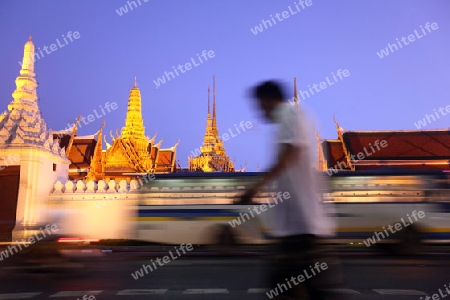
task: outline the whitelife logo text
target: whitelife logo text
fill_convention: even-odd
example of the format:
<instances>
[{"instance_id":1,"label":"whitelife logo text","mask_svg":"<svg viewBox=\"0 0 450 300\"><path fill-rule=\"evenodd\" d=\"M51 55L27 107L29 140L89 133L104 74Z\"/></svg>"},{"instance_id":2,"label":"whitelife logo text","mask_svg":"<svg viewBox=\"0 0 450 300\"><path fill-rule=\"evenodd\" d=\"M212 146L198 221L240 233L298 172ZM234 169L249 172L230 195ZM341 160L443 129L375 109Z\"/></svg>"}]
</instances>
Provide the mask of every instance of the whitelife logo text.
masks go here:
<instances>
[{"instance_id":1,"label":"whitelife logo text","mask_svg":"<svg viewBox=\"0 0 450 300\"><path fill-rule=\"evenodd\" d=\"M34 55L34 60L36 61L43 57L44 57L44 55L43 51L44 50L46 54L51 54L51 53L56 51L59 49L64 47L70 43L66 40L69 39L71 43L72 42L77 39L81 38L80 32L76 31L72 33L72 31L69 31L65 37L64 33L62 36L65 43L66 44L62 44L59 39L60 38L55 39L57 44L52 44L49 46L44 45L43 49L39 47L37 47L37 49ZM22 63L23 62L19 61L19 64L22 68Z\"/></svg>"},{"instance_id":2,"label":"whitelife logo text","mask_svg":"<svg viewBox=\"0 0 450 300\"><path fill-rule=\"evenodd\" d=\"M383 49L375 53L379 56L377 57L383 58L387 56L395 51L398 51L400 46L400 49L403 48L402 43L399 41L401 40L405 46L408 45L416 40L420 39L425 36L427 35L427 33L424 28L421 26L420 27L423 34L424 35L420 35L415 29L414 32L416 34L410 34L407 38L405 37L403 36L400 40L396 37L397 44L393 43L393 44L388 43L386 48ZM438 30L438 23L434 22L430 24L428 21L425 25L426 30L427 29L428 33L432 33L431 32L430 28L434 30ZM409 43L405 40L408 39ZM398 43L398 48L397 46Z\"/></svg>"},{"instance_id":3,"label":"whitelife logo text","mask_svg":"<svg viewBox=\"0 0 450 300\"><path fill-rule=\"evenodd\" d=\"M383 227L382 227L386 236L383 233L383 231L377 232L376 231L372 237L365 240L362 242L367 246L365 247L369 247L372 245L376 244L377 240L375 239L377 238L379 242L382 239L386 239L384 238L389 237L388 229L393 234L409 226L414 223L414 222L409 214L407 214L408 219L410 223L406 222L405 223L404 217L400 219L402 223L402 224L398 222L394 224L394 226L390 225L389 223L388 228L387 230L384 225ZM411 214L415 221L416 221L420 220L416 217L418 217L421 219L425 217L425 215L424 211L413 211L412 214ZM393 229L395 226L395 230Z\"/></svg>"}]
</instances>

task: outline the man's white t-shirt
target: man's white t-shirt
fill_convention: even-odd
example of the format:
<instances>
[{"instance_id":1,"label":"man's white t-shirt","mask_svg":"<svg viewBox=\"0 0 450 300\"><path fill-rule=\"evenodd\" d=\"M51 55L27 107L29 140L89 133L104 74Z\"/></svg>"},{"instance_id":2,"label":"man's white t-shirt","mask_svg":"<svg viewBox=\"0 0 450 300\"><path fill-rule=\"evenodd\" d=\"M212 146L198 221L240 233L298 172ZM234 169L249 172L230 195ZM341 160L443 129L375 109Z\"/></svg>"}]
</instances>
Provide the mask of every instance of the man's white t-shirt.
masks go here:
<instances>
[{"instance_id":1,"label":"man's white t-shirt","mask_svg":"<svg viewBox=\"0 0 450 300\"><path fill-rule=\"evenodd\" d=\"M312 129L306 116L303 112L297 110L289 103L282 103L277 106L274 112L274 117L278 127L276 138L277 150L275 155L279 155L282 144L289 144L300 147L299 158L287 168L277 179L277 192L289 192L290 199L283 199L283 202L278 201L278 204L270 209L272 228L272 235L276 237L284 237L303 234L313 234L319 236L332 236L334 233L334 221L325 211L324 205L332 205L330 204L322 204L321 189L323 183L321 177L314 167Z\"/></svg>"}]
</instances>

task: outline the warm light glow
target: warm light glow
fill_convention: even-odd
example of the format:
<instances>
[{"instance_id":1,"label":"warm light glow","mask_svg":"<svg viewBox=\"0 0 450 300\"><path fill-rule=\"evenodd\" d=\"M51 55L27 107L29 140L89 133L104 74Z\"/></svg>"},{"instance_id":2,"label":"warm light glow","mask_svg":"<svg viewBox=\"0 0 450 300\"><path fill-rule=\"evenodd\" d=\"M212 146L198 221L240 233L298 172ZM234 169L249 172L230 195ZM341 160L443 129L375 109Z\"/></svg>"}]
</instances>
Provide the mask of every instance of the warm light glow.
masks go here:
<instances>
[{"instance_id":1,"label":"warm light glow","mask_svg":"<svg viewBox=\"0 0 450 300\"><path fill-rule=\"evenodd\" d=\"M17 245L22 244L20 245L27 244L32 244L29 242L0 242L0 245Z\"/></svg>"},{"instance_id":2,"label":"warm light glow","mask_svg":"<svg viewBox=\"0 0 450 300\"><path fill-rule=\"evenodd\" d=\"M58 241L60 243L79 243L94 242L98 242L101 240L99 239L94 239L76 238L59 238Z\"/></svg>"}]
</instances>

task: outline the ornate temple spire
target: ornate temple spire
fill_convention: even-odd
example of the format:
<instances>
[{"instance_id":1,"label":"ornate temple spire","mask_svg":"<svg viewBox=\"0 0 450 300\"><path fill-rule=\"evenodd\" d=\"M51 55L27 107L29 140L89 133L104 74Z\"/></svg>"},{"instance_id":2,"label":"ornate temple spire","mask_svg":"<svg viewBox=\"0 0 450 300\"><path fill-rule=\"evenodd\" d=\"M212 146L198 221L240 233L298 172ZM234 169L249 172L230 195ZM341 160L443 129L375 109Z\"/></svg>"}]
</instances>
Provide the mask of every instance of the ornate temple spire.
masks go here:
<instances>
[{"instance_id":1,"label":"ornate temple spire","mask_svg":"<svg viewBox=\"0 0 450 300\"><path fill-rule=\"evenodd\" d=\"M37 84L35 77L34 68L34 60L35 48L34 46L31 35L24 47L24 53L22 61L22 67L20 71L20 75L16 79L16 89L12 95L14 99L13 103L8 106L9 109L16 109L20 107L24 104L26 104L26 108L30 109L34 112L39 112L37 101L38 97L36 92Z\"/></svg>"},{"instance_id":2,"label":"ornate temple spire","mask_svg":"<svg viewBox=\"0 0 450 300\"><path fill-rule=\"evenodd\" d=\"M216 133L217 129L217 125L216 108L216 92L215 79L215 75L213 75L213 117L212 124L214 133Z\"/></svg>"},{"instance_id":3,"label":"ornate temple spire","mask_svg":"<svg viewBox=\"0 0 450 300\"><path fill-rule=\"evenodd\" d=\"M200 148L200 150L204 153L212 152L213 151L216 140L216 135L218 138L218 132L217 127L214 126L214 115L212 120L211 118L210 109L210 88L208 85L208 112L207 116L206 127L203 144ZM215 111L215 101L214 103L214 113Z\"/></svg>"},{"instance_id":4,"label":"ornate temple spire","mask_svg":"<svg viewBox=\"0 0 450 300\"><path fill-rule=\"evenodd\" d=\"M206 139L206 135L212 135L212 131L213 123L211 118L210 107L210 88L208 85L208 107L207 122L207 126L205 136Z\"/></svg>"},{"instance_id":5,"label":"ornate temple spire","mask_svg":"<svg viewBox=\"0 0 450 300\"><path fill-rule=\"evenodd\" d=\"M208 117L206 118L211 119L210 108L210 86L208 86L208 109L207 113L208 111Z\"/></svg>"},{"instance_id":6,"label":"ornate temple spire","mask_svg":"<svg viewBox=\"0 0 450 300\"><path fill-rule=\"evenodd\" d=\"M58 139L54 139L51 130L48 130L47 126L41 115L37 101L38 99L36 90L37 86L34 70L34 61L35 49L31 36L24 46L24 51L20 75L15 79L16 88L12 95L13 99L4 112L0 116L0 147L19 147L40 146L59 156L66 158L65 150L60 148Z\"/></svg>"},{"instance_id":7,"label":"ornate temple spire","mask_svg":"<svg viewBox=\"0 0 450 300\"><path fill-rule=\"evenodd\" d=\"M217 124L217 110L215 80L215 76L213 76L213 115L211 120L210 109L210 90L208 86L208 112L207 121L203 144L200 147L200 154L195 157L188 156L189 170L193 171L197 171L201 170L205 172L221 171L222 172L234 172L234 165L226 154L225 148L223 146L223 142L219 134Z\"/></svg>"},{"instance_id":8,"label":"ornate temple spire","mask_svg":"<svg viewBox=\"0 0 450 300\"><path fill-rule=\"evenodd\" d=\"M24 54L21 66L22 66L22 71L21 69L20 74L25 76L27 75L31 75L29 76L35 78L34 67L34 53L35 49L34 45L32 41L32 37L31 34L28 40L28 41L25 45L24 50Z\"/></svg>"},{"instance_id":9,"label":"ornate temple spire","mask_svg":"<svg viewBox=\"0 0 450 300\"><path fill-rule=\"evenodd\" d=\"M128 138L144 140L146 139L145 134L145 129L143 124L142 111L141 96L139 88L138 89L136 79L135 77L134 86L130 91L128 103L128 107L125 124L125 127L122 128L122 138Z\"/></svg>"}]
</instances>

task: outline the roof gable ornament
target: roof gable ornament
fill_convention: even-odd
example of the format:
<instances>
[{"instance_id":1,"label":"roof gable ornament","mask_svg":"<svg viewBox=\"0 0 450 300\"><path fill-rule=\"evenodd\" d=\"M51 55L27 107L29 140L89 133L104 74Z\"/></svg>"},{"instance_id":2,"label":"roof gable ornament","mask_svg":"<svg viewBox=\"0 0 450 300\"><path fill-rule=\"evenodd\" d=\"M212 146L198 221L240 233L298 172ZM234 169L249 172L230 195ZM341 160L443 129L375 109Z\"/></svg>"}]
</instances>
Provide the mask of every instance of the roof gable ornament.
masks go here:
<instances>
[{"instance_id":1,"label":"roof gable ornament","mask_svg":"<svg viewBox=\"0 0 450 300\"><path fill-rule=\"evenodd\" d=\"M327 168L327 163L326 158L324 153L320 136L316 129L314 128L316 139L317 144L318 166L318 170L323 171L325 171Z\"/></svg>"},{"instance_id":2,"label":"roof gable ornament","mask_svg":"<svg viewBox=\"0 0 450 300\"><path fill-rule=\"evenodd\" d=\"M336 125L337 132L339 141L340 141L343 149L343 151L346 157L347 166L353 171L355 170L355 167L352 165L351 160L350 154L345 144L343 137L344 131L342 127L340 127L340 126L336 120L335 113L333 116L334 122Z\"/></svg>"},{"instance_id":3,"label":"roof gable ornament","mask_svg":"<svg viewBox=\"0 0 450 300\"><path fill-rule=\"evenodd\" d=\"M180 143L180 140L178 140L177 143L173 144L175 145L167 149L160 149L163 150L167 150L173 152L175 151L177 147Z\"/></svg>"},{"instance_id":4,"label":"roof gable ornament","mask_svg":"<svg viewBox=\"0 0 450 300\"><path fill-rule=\"evenodd\" d=\"M160 148L163 141L163 140L162 138L159 142L154 145L154 147L159 149Z\"/></svg>"}]
</instances>

